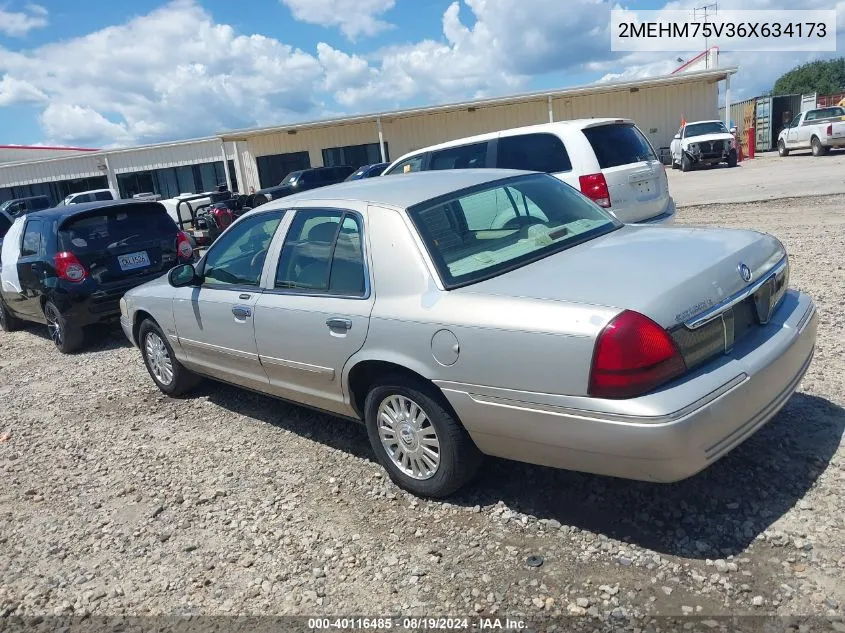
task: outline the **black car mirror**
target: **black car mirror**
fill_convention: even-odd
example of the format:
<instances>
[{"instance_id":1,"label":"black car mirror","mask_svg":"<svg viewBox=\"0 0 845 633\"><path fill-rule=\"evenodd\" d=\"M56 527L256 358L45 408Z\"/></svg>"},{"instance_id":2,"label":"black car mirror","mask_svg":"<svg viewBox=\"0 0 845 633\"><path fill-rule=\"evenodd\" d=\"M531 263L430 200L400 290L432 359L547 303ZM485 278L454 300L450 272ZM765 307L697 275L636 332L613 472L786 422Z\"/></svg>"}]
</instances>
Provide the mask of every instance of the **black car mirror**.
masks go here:
<instances>
[{"instance_id":1,"label":"black car mirror","mask_svg":"<svg viewBox=\"0 0 845 633\"><path fill-rule=\"evenodd\" d=\"M168 280L171 286L176 287L184 287L198 284L200 280L193 265L189 263L185 263L177 266L170 270L168 274Z\"/></svg>"}]
</instances>

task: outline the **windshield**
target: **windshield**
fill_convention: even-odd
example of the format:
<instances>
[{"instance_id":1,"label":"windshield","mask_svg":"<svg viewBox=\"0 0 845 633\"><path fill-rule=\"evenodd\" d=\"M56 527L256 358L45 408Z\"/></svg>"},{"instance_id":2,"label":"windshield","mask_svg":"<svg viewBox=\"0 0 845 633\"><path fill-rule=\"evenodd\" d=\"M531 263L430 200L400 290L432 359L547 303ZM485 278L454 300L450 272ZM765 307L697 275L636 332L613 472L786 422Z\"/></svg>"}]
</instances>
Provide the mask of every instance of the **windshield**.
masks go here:
<instances>
[{"instance_id":1,"label":"windshield","mask_svg":"<svg viewBox=\"0 0 845 633\"><path fill-rule=\"evenodd\" d=\"M281 182L280 185L293 184L298 178L302 173L298 171L289 173Z\"/></svg>"},{"instance_id":2,"label":"windshield","mask_svg":"<svg viewBox=\"0 0 845 633\"><path fill-rule=\"evenodd\" d=\"M488 183L409 208L409 214L429 252L446 287L454 287L486 279L609 232L623 225L568 185L549 175L533 174Z\"/></svg>"},{"instance_id":3,"label":"windshield","mask_svg":"<svg viewBox=\"0 0 845 633\"><path fill-rule=\"evenodd\" d=\"M711 134L717 134L721 133L728 134L728 131L723 123L713 121L715 122L705 122L686 125L684 135L687 137L697 136Z\"/></svg>"}]
</instances>

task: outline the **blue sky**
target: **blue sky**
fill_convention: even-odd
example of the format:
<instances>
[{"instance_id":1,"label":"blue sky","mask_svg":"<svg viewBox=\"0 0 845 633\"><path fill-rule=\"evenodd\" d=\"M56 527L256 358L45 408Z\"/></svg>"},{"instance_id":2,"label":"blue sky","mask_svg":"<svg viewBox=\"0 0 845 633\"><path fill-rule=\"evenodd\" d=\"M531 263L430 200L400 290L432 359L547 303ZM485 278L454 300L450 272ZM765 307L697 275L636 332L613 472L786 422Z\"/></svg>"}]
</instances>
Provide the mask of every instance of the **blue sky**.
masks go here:
<instances>
[{"instance_id":1,"label":"blue sky","mask_svg":"<svg viewBox=\"0 0 845 633\"><path fill-rule=\"evenodd\" d=\"M603 0L240 0L132 0L89 0L73 3L62 0L0 0L0 144L54 144L105 147L202 136L226 129L262 125L580 84L616 77L636 78L665 73L677 66L674 54L611 54L607 32L610 3ZM742 72L734 87L736 95L751 96L771 86L773 79L803 58L748 53L733 57L723 54L722 63L740 64ZM635 10L693 6L693 1L631 0L624 5ZM790 5L780 0L723 0L722 5L769 7ZM812 4L829 9L830 1L808 0Z\"/></svg>"}]
</instances>

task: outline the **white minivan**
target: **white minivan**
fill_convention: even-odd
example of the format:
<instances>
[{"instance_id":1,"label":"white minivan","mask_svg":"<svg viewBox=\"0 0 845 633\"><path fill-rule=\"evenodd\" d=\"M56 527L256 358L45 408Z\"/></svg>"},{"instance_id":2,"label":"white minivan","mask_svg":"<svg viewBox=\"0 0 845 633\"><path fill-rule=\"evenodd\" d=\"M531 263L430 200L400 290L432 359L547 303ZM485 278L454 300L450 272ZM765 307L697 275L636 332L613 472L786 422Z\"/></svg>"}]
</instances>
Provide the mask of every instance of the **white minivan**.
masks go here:
<instances>
[{"instance_id":1,"label":"white minivan","mask_svg":"<svg viewBox=\"0 0 845 633\"><path fill-rule=\"evenodd\" d=\"M430 170L470 168L508 168L543 172L551 174L580 191L625 223L663 223L675 221L675 204L669 193L666 171L649 141L631 120L614 118L592 118L566 121L515 128L456 140L413 151L397 159L383 172L383 176Z\"/></svg>"}]
</instances>

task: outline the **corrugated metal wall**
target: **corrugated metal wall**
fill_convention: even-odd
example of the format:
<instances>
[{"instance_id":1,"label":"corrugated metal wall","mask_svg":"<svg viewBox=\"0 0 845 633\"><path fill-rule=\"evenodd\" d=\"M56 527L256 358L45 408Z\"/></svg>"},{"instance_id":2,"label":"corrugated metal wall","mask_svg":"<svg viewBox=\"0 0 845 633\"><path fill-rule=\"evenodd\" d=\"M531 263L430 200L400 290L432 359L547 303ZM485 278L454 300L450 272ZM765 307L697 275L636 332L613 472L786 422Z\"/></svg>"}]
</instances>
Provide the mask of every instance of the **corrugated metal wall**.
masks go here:
<instances>
[{"instance_id":1,"label":"corrugated metal wall","mask_svg":"<svg viewBox=\"0 0 845 633\"><path fill-rule=\"evenodd\" d=\"M717 117L718 83L711 79L635 90L602 90L601 85L586 94L555 98L552 103L555 120L592 117L619 116L633 119L657 148L667 147L681 120L712 119ZM382 119L383 134L392 160L409 151L448 140L509 128L548 122L548 99L542 97L518 103L472 107L444 112L430 112L394 118L387 116ZM216 139L173 144L12 166L0 166L0 187L102 175L106 155L113 174L128 173L222 160L220 144ZM294 134L283 132L249 136L245 141L226 144L227 158L237 158L237 179L245 192L251 186L260 187L255 157L308 150L312 167L323 165L322 149L379 142L376 121L301 128Z\"/></svg>"},{"instance_id":2,"label":"corrugated metal wall","mask_svg":"<svg viewBox=\"0 0 845 633\"><path fill-rule=\"evenodd\" d=\"M181 144L171 144L134 149L129 151L119 151L88 154L53 160L23 163L15 165L0 165L0 187L6 187L44 182L49 182L105 175L106 158L113 173L127 173L202 163L222 160L220 140L206 140ZM234 158L234 151L231 143L226 143L227 157Z\"/></svg>"},{"instance_id":3,"label":"corrugated metal wall","mask_svg":"<svg viewBox=\"0 0 845 633\"><path fill-rule=\"evenodd\" d=\"M748 143L748 132L749 128L755 125L756 115L756 106L757 98L753 97L742 101L732 103L730 111L730 119L737 128L737 135L741 142L744 157L748 155L749 150ZM719 119L724 121L725 117L725 106L719 107Z\"/></svg>"},{"instance_id":4,"label":"corrugated metal wall","mask_svg":"<svg viewBox=\"0 0 845 633\"><path fill-rule=\"evenodd\" d=\"M657 149L668 147L684 116L688 121L717 118L718 109L718 83L710 81L696 82L627 91L599 92L570 97L555 98L552 102L555 121L579 118L618 116L633 119ZM410 151L449 140L505 129L548 122L548 99L542 98L521 103L482 107L471 112L466 109L454 111L382 119L383 133L392 161ZM245 142L252 157L302 151L308 151L312 167L323 165L322 152L325 148L378 142L378 131L375 121L300 130L295 134L283 132L253 136ZM254 162L244 155L243 160L248 186L260 187Z\"/></svg>"}]
</instances>

